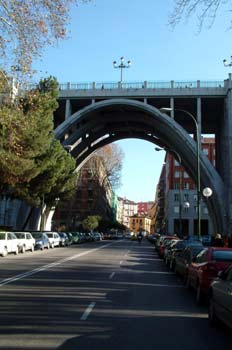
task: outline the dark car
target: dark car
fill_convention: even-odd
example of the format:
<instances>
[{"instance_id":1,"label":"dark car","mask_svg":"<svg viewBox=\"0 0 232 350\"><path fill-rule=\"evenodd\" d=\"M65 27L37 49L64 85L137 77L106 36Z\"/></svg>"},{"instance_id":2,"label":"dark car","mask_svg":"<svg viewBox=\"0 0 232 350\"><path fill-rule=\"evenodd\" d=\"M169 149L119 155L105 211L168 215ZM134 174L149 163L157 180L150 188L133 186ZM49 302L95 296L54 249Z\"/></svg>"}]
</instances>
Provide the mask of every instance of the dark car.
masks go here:
<instances>
[{"instance_id":1,"label":"dark car","mask_svg":"<svg viewBox=\"0 0 232 350\"><path fill-rule=\"evenodd\" d=\"M190 264L191 264L196 257L201 251L206 249L206 247L198 245L199 244L195 245L193 242L192 244L186 247L183 251L178 254L177 255L175 261L175 272L179 275L186 281L187 281L188 273Z\"/></svg>"},{"instance_id":2,"label":"dark car","mask_svg":"<svg viewBox=\"0 0 232 350\"><path fill-rule=\"evenodd\" d=\"M45 248L49 249L50 245L49 239L46 233L42 232L31 232L32 235L35 240L35 249L37 249L44 250Z\"/></svg>"},{"instance_id":3,"label":"dark car","mask_svg":"<svg viewBox=\"0 0 232 350\"><path fill-rule=\"evenodd\" d=\"M60 240L60 246L63 247L68 246L70 245L70 241L68 235L64 232L59 232Z\"/></svg>"}]
</instances>

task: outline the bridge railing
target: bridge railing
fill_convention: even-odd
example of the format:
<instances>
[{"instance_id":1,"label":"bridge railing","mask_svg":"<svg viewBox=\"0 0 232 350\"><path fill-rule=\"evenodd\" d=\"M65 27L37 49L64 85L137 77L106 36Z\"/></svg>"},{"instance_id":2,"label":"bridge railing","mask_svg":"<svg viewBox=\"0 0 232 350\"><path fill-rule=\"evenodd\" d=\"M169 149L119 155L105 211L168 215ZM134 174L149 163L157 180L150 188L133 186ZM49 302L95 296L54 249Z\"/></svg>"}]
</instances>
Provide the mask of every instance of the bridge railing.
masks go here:
<instances>
[{"instance_id":1,"label":"bridge railing","mask_svg":"<svg viewBox=\"0 0 232 350\"><path fill-rule=\"evenodd\" d=\"M202 81L196 80L198 81L159 81L127 82L97 82L77 83L73 83L59 84L59 88L61 91L66 90L104 90L127 89L181 89L204 88L225 88L225 81L221 80L222 81Z\"/></svg>"},{"instance_id":2,"label":"bridge railing","mask_svg":"<svg viewBox=\"0 0 232 350\"><path fill-rule=\"evenodd\" d=\"M59 91L72 90L107 90L126 89L124 90L133 89L185 89L204 88L223 89L226 85L227 80L215 81L202 81L199 80L195 81L154 81L132 82L93 82L73 83L67 82L69 83L63 83L59 84ZM27 86L27 89L32 89L38 86L35 84L31 84Z\"/></svg>"}]
</instances>

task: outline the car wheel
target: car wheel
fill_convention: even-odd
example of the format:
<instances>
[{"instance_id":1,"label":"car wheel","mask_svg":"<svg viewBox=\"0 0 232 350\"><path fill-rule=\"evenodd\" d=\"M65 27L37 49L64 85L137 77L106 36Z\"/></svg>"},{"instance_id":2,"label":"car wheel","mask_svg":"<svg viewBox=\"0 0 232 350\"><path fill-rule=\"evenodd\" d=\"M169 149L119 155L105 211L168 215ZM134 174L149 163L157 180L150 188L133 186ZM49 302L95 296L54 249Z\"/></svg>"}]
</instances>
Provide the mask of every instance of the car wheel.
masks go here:
<instances>
[{"instance_id":1,"label":"car wheel","mask_svg":"<svg viewBox=\"0 0 232 350\"><path fill-rule=\"evenodd\" d=\"M44 249L44 245L42 245L41 248L42 252Z\"/></svg>"},{"instance_id":2,"label":"car wheel","mask_svg":"<svg viewBox=\"0 0 232 350\"><path fill-rule=\"evenodd\" d=\"M201 287L199 282L198 284L196 294L196 300L198 304L201 304L203 300L203 297Z\"/></svg>"},{"instance_id":3,"label":"car wheel","mask_svg":"<svg viewBox=\"0 0 232 350\"><path fill-rule=\"evenodd\" d=\"M2 254L2 257L6 257L8 255L8 251L6 247L5 247Z\"/></svg>"},{"instance_id":4,"label":"car wheel","mask_svg":"<svg viewBox=\"0 0 232 350\"><path fill-rule=\"evenodd\" d=\"M50 246L53 250L54 247L54 243L51 243Z\"/></svg>"},{"instance_id":5,"label":"car wheel","mask_svg":"<svg viewBox=\"0 0 232 350\"><path fill-rule=\"evenodd\" d=\"M25 253L26 249L24 245L23 245L21 249L21 253Z\"/></svg>"},{"instance_id":6,"label":"car wheel","mask_svg":"<svg viewBox=\"0 0 232 350\"><path fill-rule=\"evenodd\" d=\"M35 251L34 250L34 245L32 245L31 248L31 252Z\"/></svg>"},{"instance_id":7,"label":"car wheel","mask_svg":"<svg viewBox=\"0 0 232 350\"><path fill-rule=\"evenodd\" d=\"M218 322L218 319L215 312L215 308L214 303L213 296L212 294L209 298L208 312L208 316L209 322L211 326L215 326Z\"/></svg>"},{"instance_id":8,"label":"car wheel","mask_svg":"<svg viewBox=\"0 0 232 350\"><path fill-rule=\"evenodd\" d=\"M13 254L18 255L19 251L19 248L17 246L15 253Z\"/></svg>"}]
</instances>

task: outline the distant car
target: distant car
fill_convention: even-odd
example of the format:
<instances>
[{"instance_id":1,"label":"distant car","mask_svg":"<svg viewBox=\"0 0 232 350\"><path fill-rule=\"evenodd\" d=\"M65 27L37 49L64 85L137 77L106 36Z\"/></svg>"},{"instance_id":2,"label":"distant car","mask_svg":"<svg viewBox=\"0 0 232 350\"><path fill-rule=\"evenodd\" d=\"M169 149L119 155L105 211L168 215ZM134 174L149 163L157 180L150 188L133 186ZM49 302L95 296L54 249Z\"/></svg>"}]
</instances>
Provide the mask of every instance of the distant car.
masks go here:
<instances>
[{"instance_id":1,"label":"distant car","mask_svg":"<svg viewBox=\"0 0 232 350\"><path fill-rule=\"evenodd\" d=\"M8 253L14 253L16 256L19 252L19 242L17 238L14 233L10 232L0 232L0 254L3 258L4 257L8 255Z\"/></svg>"},{"instance_id":2,"label":"distant car","mask_svg":"<svg viewBox=\"0 0 232 350\"><path fill-rule=\"evenodd\" d=\"M101 241L102 239L102 237L100 233L96 232L94 232L93 235L95 241Z\"/></svg>"},{"instance_id":3,"label":"distant car","mask_svg":"<svg viewBox=\"0 0 232 350\"><path fill-rule=\"evenodd\" d=\"M14 232L18 240L20 245L19 244L19 249L21 253L25 253L24 252L29 250L32 252L34 251L35 245L35 238L33 238L30 232Z\"/></svg>"},{"instance_id":4,"label":"distant car","mask_svg":"<svg viewBox=\"0 0 232 350\"><path fill-rule=\"evenodd\" d=\"M219 272L218 278L213 281L210 287L209 294L209 311L208 313L209 317L209 321L212 325L216 324L219 319L226 324L226 325L232 329L232 264L227 270Z\"/></svg>"},{"instance_id":5,"label":"distant car","mask_svg":"<svg viewBox=\"0 0 232 350\"><path fill-rule=\"evenodd\" d=\"M189 267L189 271L187 283L187 286L196 289L196 298L197 302L201 302L208 294L211 282L217 277L219 271L228 268L232 263L232 248L210 247L205 247L205 250L204 250L198 254L195 260Z\"/></svg>"},{"instance_id":6,"label":"distant car","mask_svg":"<svg viewBox=\"0 0 232 350\"><path fill-rule=\"evenodd\" d=\"M50 248L59 247L60 245L60 237L58 233L56 232L46 232L48 238L50 243Z\"/></svg>"},{"instance_id":7,"label":"distant car","mask_svg":"<svg viewBox=\"0 0 232 350\"><path fill-rule=\"evenodd\" d=\"M44 250L45 248L48 249L50 248L50 243L47 234L43 232L31 232L32 235L35 240L35 249L37 249Z\"/></svg>"},{"instance_id":8,"label":"distant car","mask_svg":"<svg viewBox=\"0 0 232 350\"><path fill-rule=\"evenodd\" d=\"M60 246L62 247L69 246L71 244L68 236L65 232L59 232L60 240Z\"/></svg>"}]
</instances>

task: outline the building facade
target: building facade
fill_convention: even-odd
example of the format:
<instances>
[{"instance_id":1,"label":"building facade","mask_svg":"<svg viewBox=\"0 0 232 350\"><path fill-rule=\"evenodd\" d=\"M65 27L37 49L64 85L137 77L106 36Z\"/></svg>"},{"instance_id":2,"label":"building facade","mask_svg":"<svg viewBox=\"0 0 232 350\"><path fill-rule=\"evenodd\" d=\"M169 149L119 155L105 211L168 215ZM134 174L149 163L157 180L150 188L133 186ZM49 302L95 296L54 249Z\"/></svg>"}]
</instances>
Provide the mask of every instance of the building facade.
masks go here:
<instances>
[{"instance_id":1,"label":"building facade","mask_svg":"<svg viewBox=\"0 0 232 350\"><path fill-rule=\"evenodd\" d=\"M143 214L136 214L132 216L131 216L129 221L129 225L130 231L134 232L136 234L140 232L145 232L146 234L150 234L151 232L151 218Z\"/></svg>"},{"instance_id":2,"label":"building facade","mask_svg":"<svg viewBox=\"0 0 232 350\"><path fill-rule=\"evenodd\" d=\"M64 226L70 230L78 230L82 222L87 216L94 215L98 215L105 220L114 220L115 216L114 211L114 197L109 180L108 181L103 163L99 163L99 159L97 160L93 156L80 170L77 182L76 194L73 199L59 204L56 209L53 218L53 228L56 228L60 226Z\"/></svg>"},{"instance_id":3,"label":"building facade","mask_svg":"<svg viewBox=\"0 0 232 350\"><path fill-rule=\"evenodd\" d=\"M155 214L156 218L155 226L157 231L168 234L175 234L185 236L197 234L197 194L196 185L183 167L174 157L172 153L166 153L165 161L157 188L156 195L157 209ZM213 227L204 198L201 198L201 231L202 235L212 234ZM201 139L202 150L215 167L215 139L206 137Z\"/></svg>"}]
</instances>

